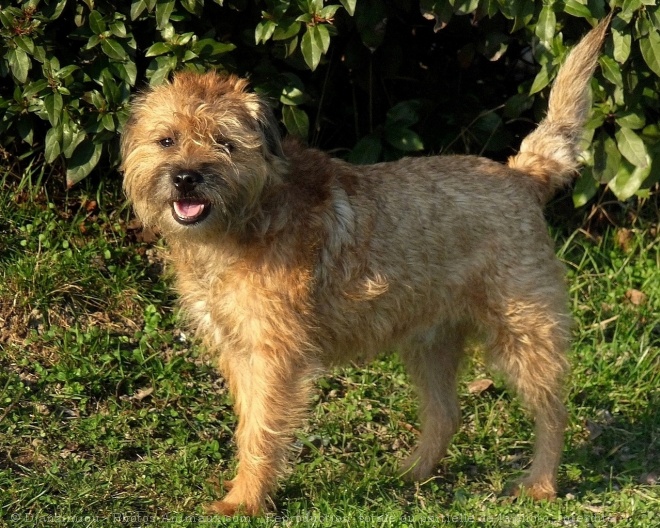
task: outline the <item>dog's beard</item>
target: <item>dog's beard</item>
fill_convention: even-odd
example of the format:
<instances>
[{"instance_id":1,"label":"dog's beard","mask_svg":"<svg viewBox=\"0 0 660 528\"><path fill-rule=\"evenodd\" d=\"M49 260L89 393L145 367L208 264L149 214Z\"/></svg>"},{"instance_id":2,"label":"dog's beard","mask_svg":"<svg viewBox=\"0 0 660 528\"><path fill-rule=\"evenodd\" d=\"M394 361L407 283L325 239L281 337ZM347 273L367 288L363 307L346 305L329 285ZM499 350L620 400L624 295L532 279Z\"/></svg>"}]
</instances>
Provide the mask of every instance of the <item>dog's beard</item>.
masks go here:
<instances>
[{"instance_id":1,"label":"dog's beard","mask_svg":"<svg viewBox=\"0 0 660 528\"><path fill-rule=\"evenodd\" d=\"M162 232L186 236L204 232L225 233L243 231L259 209L259 200L255 200L254 189L244 185L251 180L238 174L225 175L208 171L200 172L203 181L196 186L193 191L181 192L172 185L171 170L167 170L161 181L167 190L160 188L157 194L165 198L157 200L162 204L158 222Z\"/></svg>"}]
</instances>

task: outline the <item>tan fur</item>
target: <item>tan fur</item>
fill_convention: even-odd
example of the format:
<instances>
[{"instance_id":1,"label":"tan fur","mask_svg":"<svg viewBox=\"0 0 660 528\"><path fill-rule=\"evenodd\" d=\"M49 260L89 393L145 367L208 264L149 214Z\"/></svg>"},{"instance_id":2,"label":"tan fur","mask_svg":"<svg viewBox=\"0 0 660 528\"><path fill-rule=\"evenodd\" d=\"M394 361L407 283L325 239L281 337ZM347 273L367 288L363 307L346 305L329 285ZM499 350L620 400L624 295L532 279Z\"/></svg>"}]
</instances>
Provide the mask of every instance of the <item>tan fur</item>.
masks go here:
<instances>
[{"instance_id":1,"label":"tan fur","mask_svg":"<svg viewBox=\"0 0 660 528\"><path fill-rule=\"evenodd\" d=\"M228 380L240 421L236 434L239 467L226 498L211 505L209 511L230 515L240 511L258 515L285 469L289 442L305 417L313 379L329 366L359 357L367 359L384 350L399 350L420 393L422 430L419 445L402 467L405 477L418 480L429 476L445 451L460 422L456 375L467 338L481 339L491 364L502 370L536 419L536 442L533 465L521 485L534 498L554 498L566 416L562 401L570 323L562 267L553 254L553 244L546 231L541 203L575 166L575 145L586 115L588 81L606 29L601 25L580 44L561 71L552 93L548 118L523 144L522 152L507 167L486 159L463 156L415 158L369 166L354 166L288 140L282 144L268 107L237 78L179 72L171 82L137 97L122 143L125 189L142 221L159 227L170 245L182 306ZM210 215L192 226L175 221L171 204L185 196L203 199ZM176 178L191 170L200 178L191 192L175 189Z\"/></svg>"}]
</instances>

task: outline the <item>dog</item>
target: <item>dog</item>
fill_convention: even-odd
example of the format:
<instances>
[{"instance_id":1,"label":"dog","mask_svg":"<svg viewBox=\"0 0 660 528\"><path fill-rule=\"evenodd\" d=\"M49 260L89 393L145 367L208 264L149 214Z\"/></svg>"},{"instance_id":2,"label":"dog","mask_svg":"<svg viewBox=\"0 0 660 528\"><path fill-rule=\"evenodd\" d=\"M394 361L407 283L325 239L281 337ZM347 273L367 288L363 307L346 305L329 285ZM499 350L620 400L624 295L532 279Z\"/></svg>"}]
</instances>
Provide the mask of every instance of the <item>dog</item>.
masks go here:
<instances>
[{"instance_id":1,"label":"dog","mask_svg":"<svg viewBox=\"0 0 660 528\"><path fill-rule=\"evenodd\" d=\"M225 497L207 506L210 513L260 515L286 467L292 439L305 419L315 378L332 366L357 358L368 359L383 351L398 349L421 399L419 443L401 467L402 476L416 482L430 476L446 451L460 419L456 374L468 340L479 339L490 364L502 372L535 418L535 443L532 466L514 489L536 499L554 499L567 412L562 401L571 323L562 266L556 257L543 217L543 205L573 178L578 168L578 146L590 105L589 85L608 26L604 21L581 40L560 69L550 94L547 115L506 165L476 156L417 157L358 167L281 136L269 104L248 89L248 81L233 75L183 72L135 97L121 143L124 189L142 223L157 227L168 243L183 311L226 377L239 420L236 434L238 469Z\"/></svg>"}]
</instances>

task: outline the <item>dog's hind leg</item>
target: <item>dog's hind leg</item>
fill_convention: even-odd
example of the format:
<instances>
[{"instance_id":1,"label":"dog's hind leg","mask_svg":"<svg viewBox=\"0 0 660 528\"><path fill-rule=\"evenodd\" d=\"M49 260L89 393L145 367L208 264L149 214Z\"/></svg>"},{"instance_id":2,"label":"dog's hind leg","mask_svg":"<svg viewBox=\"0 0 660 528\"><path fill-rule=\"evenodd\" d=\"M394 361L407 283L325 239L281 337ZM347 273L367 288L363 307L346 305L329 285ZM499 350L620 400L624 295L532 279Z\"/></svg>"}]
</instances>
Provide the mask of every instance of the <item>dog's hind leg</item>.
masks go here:
<instances>
[{"instance_id":1,"label":"dog's hind leg","mask_svg":"<svg viewBox=\"0 0 660 528\"><path fill-rule=\"evenodd\" d=\"M429 477L441 459L445 455L451 440L460 425L460 410L457 392L457 377L460 360L463 354L464 342L464 334L459 330L439 327L417 335L406 344L402 354L407 370L418 390L421 401L420 411L421 433L417 446L401 467L402 476L409 481L418 481Z\"/></svg>"},{"instance_id":2,"label":"dog's hind leg","mask_svg":"<svg viewBox=\"0 0 660 528\"><path fill-rule=\"evenodd\" d=\"M559 307L563 301L558 299L554 307L547 301L535 301L532 294L528 293L525 298L509 301L506 311L497 314L498 324L491 326L497 328L487 344L487 352L491 363L507 377L509 383L516 391L535 419L535 434L534 457L528 475L519 481L512 493L518 495L523 489L525 494L537 499L554 499L557 491L556 477L564 441L567 414L563 401L563 384L569 367L565 355L568 346L569 318Z\"/></svg>"}]
</instances>

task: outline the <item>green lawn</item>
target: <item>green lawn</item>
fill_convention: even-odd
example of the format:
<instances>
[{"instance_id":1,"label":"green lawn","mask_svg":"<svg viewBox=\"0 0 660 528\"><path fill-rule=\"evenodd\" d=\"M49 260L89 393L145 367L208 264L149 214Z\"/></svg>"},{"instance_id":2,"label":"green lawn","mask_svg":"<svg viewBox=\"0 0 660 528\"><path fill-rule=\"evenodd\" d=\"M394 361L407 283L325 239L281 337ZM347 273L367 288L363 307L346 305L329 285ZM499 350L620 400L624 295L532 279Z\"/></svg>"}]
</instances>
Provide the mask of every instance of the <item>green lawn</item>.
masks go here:
<instances>
[{"instance_id":1,"label":"green lawn","mask_svg":"<svg viewBox=\"0 0 660 528\"><path fill-rule=\"evenodd\" d=\"M478 358L465 368L460 391L464 423L436 477L420 485L407 485L395 476L396 464L413 446L417 430L416 403L400 361L388 355L369 365L340 369L319 381L311 420L297 442L295 470L273 498L277 513L256 521L208 519L201 506L217 497L214 482L232 474L234 418L226 386L179 324L164 261L165 247L148 233L138 231L114 184L90 184L64 196L56 184L43 185L38 170L19 179L10 175L0 180L0 526L288 526L651 526L657 524L660 505L660 250L657 208L648 203L642 216L612 208L630 229L613 228L599 219L556 230L558 254L566 262L576 324L571 359L573 371L568 390L570 422L560 476L560 498L551 504L509 500L500 491L528 465L532 442L530 421L496 376L486 371ZM492 377L494 385L482 392L468 390L472 380Z\"/></svg>"}]
</instances>

